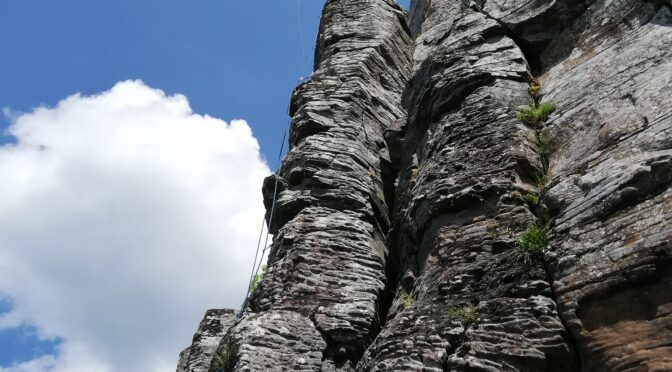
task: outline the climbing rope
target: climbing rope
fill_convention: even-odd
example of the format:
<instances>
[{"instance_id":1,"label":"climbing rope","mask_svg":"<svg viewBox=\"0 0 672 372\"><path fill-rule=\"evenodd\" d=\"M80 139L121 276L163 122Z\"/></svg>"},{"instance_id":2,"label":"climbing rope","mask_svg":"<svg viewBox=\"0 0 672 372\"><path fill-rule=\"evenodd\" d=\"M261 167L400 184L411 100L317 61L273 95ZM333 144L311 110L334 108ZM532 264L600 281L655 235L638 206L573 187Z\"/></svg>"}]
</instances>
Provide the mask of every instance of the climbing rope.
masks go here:
<instances>
[{"instance_id":1,"label":"climbing rope","mask_svg":"<svg viewBox=\"0 0 672 372\"><path fill-rule=\"evenodd\" d=\"M268 242L270 235L270 228L272 225L277 199L280 167L280 163L282 156L289 129L291 125L291 117L288 121L288 129L285 130L278 156L276 172L275 173L275 180L273 196L270 215L268 221L268 226L262 249L261 241L266 223L266 217L263 218L257 245L252 269L245 297L240 311L237 316L238 320L242 316L249 301L250 293L253 284L261 269L265 254L269 248ZM300 0L297 0L297 20L301 46L301 52L300 61L305 62L301 68L299 82L305 81L304 72L310 60L306 58L304 40L303 29L301 19L301 15Z\"/></svg>"},{"instance_id":2,"label":"climbing rope","mask_svg":"<svg viewBox=\"0 0 672 372\"><path fill-rule=\"evenodd\" d=\"M246 295L238 317L239 319L241 317L249 301L250 291L255 278L259 273L263 260L268 248L268 241L270 234L270 227L272 225L277 198L280 167L280 163L287 137L288 129L284 133L277 161L277 166L275 174L275 179L273 196L270 214L265 238L261 257L259 257L259 253L261 246L261 239L263 235L265 224L265 215L262 222L252 270L248 284ZM291 126L291 118L288 121Z\"/></svg>"}]
</instances>

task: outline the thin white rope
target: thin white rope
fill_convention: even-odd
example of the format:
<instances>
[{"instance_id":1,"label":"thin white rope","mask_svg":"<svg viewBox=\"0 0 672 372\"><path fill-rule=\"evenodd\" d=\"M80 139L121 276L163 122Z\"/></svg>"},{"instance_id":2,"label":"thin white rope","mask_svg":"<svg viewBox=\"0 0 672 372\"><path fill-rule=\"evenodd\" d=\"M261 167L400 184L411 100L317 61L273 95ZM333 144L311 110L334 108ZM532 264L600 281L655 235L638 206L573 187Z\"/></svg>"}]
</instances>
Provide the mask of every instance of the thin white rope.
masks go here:
<instances>
[{"instance_id":1,"label":"thin white rope","mask_svg":"<svg viewBox=\"0 0 672 372\"><path fill-rule=\"evenodd\" d=\"M270 234L270 228L273 222L274 212L277 200L278 187L279 181L280 163L288 131L287 129L284 133L278 157L278 163L275 175L275 180L273 196L270 217L269 215L268 228L266 230L266 235L264 243L264 248L258 263L257 260L259 253L260 244L264 229L264 222L262 225L254 261L253 268L248 285L247 292L238 317L242 316L249 300L251 287L254 280L258 274L263 262L264 256L268 248L268 241ZM291 118L289 122L291 125Z\"/></svg>"},{"instance_id":2,"label":"thin white rope","mask_svg":"<svg viewBox=\"0 0 672 372\"><path fill-rule=\"evenodd\" d=\"M262 238L265 225L265 215L262 219L262 223L259 236L254 259L253 264L253 266L249 281L248 282L247 292L245 293L249 293L255 274L255 268L257 261L259 253L261 241ZM263 253L262 256L263 258Z\"/></svg>"},{"instance_id":3,"label":"thin white rope","mask_svg":"<svg viewBox=\"0 0 672 372\"><path fill-rule=\"evenodd\" d=\"M257 245L252 269L245 297L238 317L242 316L249 300L250 290L255 279L258 274L263 262L266 253L269 247L268 242L270 235L270 228L272 225L277 198L277 194L280 168L280 163L289 128L284 133L278 158L278 164L275 174L276 178L275 181L272 205L267 228L261 257L259 257L259 251L261 247L261 240L265 225L265 215L263 220ZM301 53L300 60L305 62L301 69L301 76L299 80L303 82L306 68L310 61L306 56L305 51L305 43L301 18L300 0L297 0L297 19L301 48ZM291 126L291 119L290 117L288 126Z\"/></svg>"}]
</instances>

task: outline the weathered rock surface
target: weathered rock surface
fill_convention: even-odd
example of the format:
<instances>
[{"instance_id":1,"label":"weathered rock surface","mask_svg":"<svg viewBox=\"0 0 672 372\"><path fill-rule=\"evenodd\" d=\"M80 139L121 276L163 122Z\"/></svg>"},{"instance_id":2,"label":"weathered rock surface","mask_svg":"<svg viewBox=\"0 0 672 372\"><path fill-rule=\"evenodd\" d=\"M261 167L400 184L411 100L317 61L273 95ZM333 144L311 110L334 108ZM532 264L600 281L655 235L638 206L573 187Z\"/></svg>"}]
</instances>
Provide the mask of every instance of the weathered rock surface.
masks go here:
<instances>
[{"instance_id":1,"label":"weathered rock surface","mask_svg":"<svg viewBox=\"0 0 672 372\"><path fill-rule=\"evenodd\" d=\"M241 320L223 338L210 370L409 371L672 371L672 104L672 5L669 1L613 0L413 0L408 15L391 0L330 0L325 3L316 50L314 75L294 91L291 102L290 150L277 177L270 177L263 186L268 219L275 236L269 259L269 270L253 295ZM541 102L555 103L555 112L538 127L515 119L520 107ZM518 242L529 226L548 226L548 245L538 252L522 252ZM273 216L269 215L277 179L278 195Z\"/></svg>"},{"instance_id":2,"label":"weathered rock surface","mask_svg":"<svg viewBox=\"0 0 672 372\"><path fill-rule=\"evenodd\" d=\"M204 318L199 325L198 329L194 335L193 340L191 345L181 352L177 369L177 372L207 372L210 368L215 353L223 337L235 323L236 317L233 310L225 309L213 309L207 311Z\"/></svg>"},{"instance_id":3,"label":"weathered rock surface","mask_svg":"<svg viewBox=\"0 0 672 372\"><path fill-rule=\"evenodd\" d=\"M558 149L553 158L552 179L548 194L549 202L555 209L555 226L548 258L562 315L576 340L584 371L623 371L627 370L658 371L672 370L672 155L672 47L672 13L669 6L659 7L637 1L593 1L586 13L571 26L578 43L568 58L549 69L542 77L544 98L558 104L558 112L549 123L554 138L558 138Z\"/></svg>"},{"instance_id":4,"label":"weathered rock surface","mask_svg":"<svg viewBox=\"0 0 672 372\"><path fill-rule=\"evenodd\" d=\"M349 369L355 364L380 327L381 302L385 296L387 252L385 238L389 224L388 204L384 178L390 176L390 161L383 135L389 124L405 115L398 103L410 68L411 39L405 27L404 12L393 0L331 1L326 3L320 27L315 61L316 69L311 80L298 87L293 95L290 109L293 120L290 136L290 152L283 161L279 175L279 191L270 230L276 233L269 259L269 269L250 301L247 313L226 339L228 366L234 370L301 369ZM266 182L265 193L269 216L275 182L274 178Z\"/></svg>"},{"instance_id":5,"label":"weathered rock surface","mask_svg":"<svg viewBox=\"0 0 672 372\"><path fill-rule=\"evenodd\" d=\"M481 12L457 3L418 2L413 10L427 13L421 26L412 27L423 35L416 41L422 45L416 55L416 73L407 86L404 103L410 113L405 136L407 157L399 185L395 229L390 244L396 243L404 276L398 294L407 293L415 300L392 309L389 322L358 365L358 370L484 370L567 371L576 368L576 359L568 335L558 315L549 280L542 263L526 260L518 251L514 240L535 218L520 195L529 189L527 171L536 156L525 142L531 131L515 119L517 107L534 102L528 92L530 76L525 56L504 26Z\"/></svg>"}]
</instances>

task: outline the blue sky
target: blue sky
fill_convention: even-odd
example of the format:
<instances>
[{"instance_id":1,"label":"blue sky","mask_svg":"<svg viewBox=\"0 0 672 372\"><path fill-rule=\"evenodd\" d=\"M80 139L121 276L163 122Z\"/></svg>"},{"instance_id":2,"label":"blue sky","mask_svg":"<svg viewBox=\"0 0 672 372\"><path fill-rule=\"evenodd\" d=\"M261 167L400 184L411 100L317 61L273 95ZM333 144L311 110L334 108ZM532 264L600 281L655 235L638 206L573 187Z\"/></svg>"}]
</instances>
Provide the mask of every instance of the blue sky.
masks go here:
<instances>
[{"instance_id":1,"label":"blue sky","mask_svg":"<svg viewBox=\"0 0 672 372\"><path fill-rule=\"evenodd\" d=\"M314 0L268 0L262 1L200 0L196 1L154 0L131 1L109 0L69 0L65 1L5 0L0 3L0 41L4 55L0 60L0 106L19 111L27 111L39 104L53 105L66 96L77 92L91 94L108 89L119 80L140 79L150 86L172 93L187 95L195 112L227 119L243 118L249 121L265 155L276 154L285 127L288 98L299 76L308 75L312 65L313 48L322 2ZM302 50L299 19L303 30L304 45Z\"/></svg>"},{"instance_id":2,"label":"blue sky","mask_svg":"<svg viewBox=\"0 0 672 372\"><path fill-rule=\"evenodd\" d=\"M312 69L313 48L323 2L318 0L70 0L1 0L0 5L0 43L2 50L0 61L0 107L19 113L28 112L40 105L52 106L71 94L91 95L107 90L122 80L139 79L152 88L161 89L169 95L178 93L186 95L194 112L213 116L224 120L243 119L248 122L261 147L261 152L274 170L281 139L287 124L287 105L292 90L301 76L309 76ZM29 360L39 355L56 353L60 339L40 340L34 327L28 325L0 331L0 367ZM0 314L11 310L11 300L0 300ZM0 115L0 128L3 132L10 124L5 115ZM0 145L14 140L1 134Z\"/></svg>"}]
</instances>

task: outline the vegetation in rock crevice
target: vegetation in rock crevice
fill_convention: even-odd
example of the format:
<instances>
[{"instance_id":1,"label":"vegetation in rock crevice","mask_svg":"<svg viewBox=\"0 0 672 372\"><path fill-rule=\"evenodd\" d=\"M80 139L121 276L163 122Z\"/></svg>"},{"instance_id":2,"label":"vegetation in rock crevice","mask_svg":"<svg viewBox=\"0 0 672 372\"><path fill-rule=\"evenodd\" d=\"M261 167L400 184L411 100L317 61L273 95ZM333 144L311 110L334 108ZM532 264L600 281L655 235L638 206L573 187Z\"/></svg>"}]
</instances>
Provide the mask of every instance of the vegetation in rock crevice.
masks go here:
<instances>
[{"instance_id":1,"label":"vegetation in rock crevice","mask_svg":"<svg viewBox=\"0 0 672 372\"><path fill-rule=\"evenodd\" d=\"M470 305L462 308L451 307L446 310L446 317L450 320L458 320L462 322L465 326L471 323L476 319L478 314L475 305Z\"/></svg>"},{"instance_id":2,"label":"vegetation in rock crevice","mask_svg":"<svg viewBox=\"0 0 672 372\"><path fill-rule=\"evenodd\" d=\"M537 104L537 103L526 106L519 111L516 115L516 118L523 123L530 126L534 128L542 127L544 123L550 116L555 110L555 104L546 102L548 103Z\"/></svg>"},{"instance_id":3,"label":"vegetation in rock crevice","mask_svg":"<svg viewBox=\"0 0 672 372\"><path fill-rule=\"evenodd\" d=\"M231 356L230 348L227 339L223 339L211 362L210 371L217 372L221 372L226 371L229 360Z\"/></svg>"},{"instance_id":4,"label":"vegetation in rock crevice","mask_svg":"<svg viewBox=\"0 0 672 372\"><path fill-rule=\"evenodd\" d=\"M546 226L543 226L537 223L529 226L526 230L521 236L518 241L518 245L521 252L524 253L535 255L541 252L541 250L548 245L547 228Z\"/></svg>"},{"instance_id":5,"label":"vegetation in rock crevice","mask_svg":"<svg viewBox=\"0 0 672 372\"><path fill-rule=\"evenodd\" d=\"M534 168L534 179L535 185L538 190L538 194L530 193L522 196L523 200L527 203L536 218L535 222L531 223L518 239L517 244L520 252L529 258L539 257L541 252L548 244L548 219L545 214L546 208L541 202L550 178L550 158L555 149L555 145L549 130L545 127L545 123L556 108L555 104L550 102L538 103L538 95L541 87L537 81L533 80L530 84L529 92L535 102L530 105L524 107L516 114L516 118L521 122L532 129L528 141L532 144L537 158Z\"/></svg>"},{"instance_id":6,"label":"vegetation in rock crevice","mask_svg":"<svg viewBox=\"0 0 672 372\"><path fill-rule=\"evenodd\" d=\"M405 291L403 291L400 295L399 300L402 305L406 308L412 307L415 303L415 301L411 295Z\"/></svg>"},{"instance_id":7,"label":"vegetation in rock crevice","mask_svg":"<svg viewBox=\"0 0 672 372\"><path fill-rule=\"evenodd\" d=\"M262 272L255 275L250 286L249 296L252 296L255 291L265 275L267 274L268 269L267 265L262 265Z\"/></svg>"}]
</instances>

